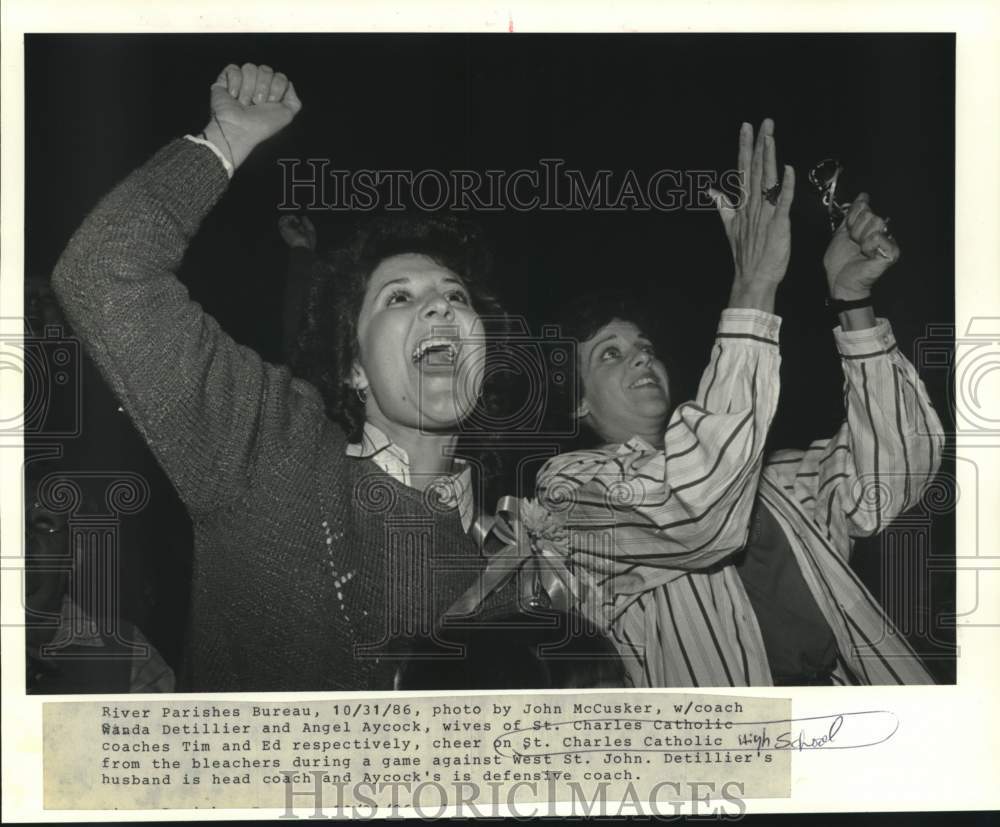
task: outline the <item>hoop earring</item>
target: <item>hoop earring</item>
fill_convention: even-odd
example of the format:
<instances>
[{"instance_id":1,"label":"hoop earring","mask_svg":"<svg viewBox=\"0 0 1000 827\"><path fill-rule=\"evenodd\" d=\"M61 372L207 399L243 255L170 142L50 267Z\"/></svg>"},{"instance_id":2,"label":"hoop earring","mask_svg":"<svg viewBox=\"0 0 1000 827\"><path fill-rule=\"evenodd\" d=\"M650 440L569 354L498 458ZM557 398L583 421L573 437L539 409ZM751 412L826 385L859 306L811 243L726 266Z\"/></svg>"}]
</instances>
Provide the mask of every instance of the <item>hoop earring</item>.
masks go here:
<instances>
[{"instance_id":1,"label":"hoop earring","mask_svg":"<svg viewBox=\"0 0 1000 827\"><path fill-rule=\"evenodd\" d=\"M355 392L362 405L366 404L369 396L368 388L355 388Z\"/></svg>"}]
</instances>

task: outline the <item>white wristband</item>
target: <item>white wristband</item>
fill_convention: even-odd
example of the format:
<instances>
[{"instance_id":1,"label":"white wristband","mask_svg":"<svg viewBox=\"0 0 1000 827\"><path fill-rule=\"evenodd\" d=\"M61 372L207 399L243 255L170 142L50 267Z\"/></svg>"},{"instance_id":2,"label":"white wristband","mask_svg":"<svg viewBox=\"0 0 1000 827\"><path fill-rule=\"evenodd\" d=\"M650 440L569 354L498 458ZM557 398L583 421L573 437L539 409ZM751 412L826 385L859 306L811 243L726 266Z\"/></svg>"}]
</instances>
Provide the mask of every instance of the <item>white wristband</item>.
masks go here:
<instances>
[{"instance_id":1,"label":"white wristband","mask_svg":"<svg viewBox=\"0 0 1000 827\"><path fill-rule=\"evenodd\" d=\"M230 180L234 173L234 168L231 162L225 156L219 148L215 146L212 142L206 139L188 134L183 137L193 142L207 147L219 158L223 165Z\"/></svg>"}]
</instances>

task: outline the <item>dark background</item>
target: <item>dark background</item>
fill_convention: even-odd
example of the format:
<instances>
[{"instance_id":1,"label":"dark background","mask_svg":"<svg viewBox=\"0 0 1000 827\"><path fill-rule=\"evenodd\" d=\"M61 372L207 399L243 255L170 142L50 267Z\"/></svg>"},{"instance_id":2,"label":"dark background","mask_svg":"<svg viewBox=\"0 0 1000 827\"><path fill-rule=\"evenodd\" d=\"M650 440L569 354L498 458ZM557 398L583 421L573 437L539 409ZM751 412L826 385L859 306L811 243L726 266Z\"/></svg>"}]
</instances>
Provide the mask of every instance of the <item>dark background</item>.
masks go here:
<instances>
[{"instance_id":1,"label":"dark background","mask_svg":"<svg viewBox=\"0 0 1000 827\"><path fill-rule=\"evenodd\" d=\"M901 35L203 35L31 35L26 37L26 277L45 281L72 232L99 198L166 141L207 125L209 86L225 63L265 62L291 77L305 106L290 128L252 155L193 245L179 277L233 336L273 360L281 359L280 309L287 253L276 227L283 180L277 158L326 158L337 169L537 169L540 158L557 158L589 175L599 169L635 170L641 182L658 169L722 171L734 167L739 122L775 118L779 161L797 168L792 261L777 303L782 326L782 397L771 438L775 447L795 447L832 434L843 417L840 368L823 302L826 291L821 259L829 233L824 210L806 182L806 171L821 158L837 156L880 214L890 216L904 256L876 288L877 312L891 320L903 353L909 355L930 324L950 324L954 317L954 35ZM591 287L622 286L662 311L661 338L677 363L675 396L687 399L707 358L718 315L727 298L733 265L720 223L712 212L507 211L476 216L497 249L500 294L511 311L523 314L537 328L567 296ZM39 463L37 470L124 469L145 474L154 492L149 509L122 522L123 613L137 622L171 662L181 651L190 558L190 528L171 488L91 366L85 364L83 436L62 442L64 460ZM954 611L953 578L945 572L896 584L915 593L886 602L940 680L954 681L953 632L941 615ZM877 539L858 544L854 565L877 596L892 588L885 573L893 566ZM342 242L358 215L321 211L310 213L324 246ZM952 514L936 514L931 522L931 556L948 562L955 555ZM946 372L936 367L922 372L942 421L952 428Z\"/></svg>"}]
</instances>

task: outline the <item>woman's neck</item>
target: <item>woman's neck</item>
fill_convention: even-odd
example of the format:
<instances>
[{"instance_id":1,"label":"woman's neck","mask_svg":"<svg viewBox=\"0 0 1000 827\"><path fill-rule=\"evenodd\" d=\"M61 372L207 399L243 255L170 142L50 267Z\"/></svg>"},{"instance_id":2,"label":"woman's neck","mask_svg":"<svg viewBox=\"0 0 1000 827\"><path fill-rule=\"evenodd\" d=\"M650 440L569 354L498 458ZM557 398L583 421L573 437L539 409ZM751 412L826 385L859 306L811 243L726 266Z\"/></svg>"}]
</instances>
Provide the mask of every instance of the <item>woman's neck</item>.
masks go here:
<instances>
[{"instance_id":1,"label":"woman's neck","mask_svg":"<svg viewBox=\"0 0 1000 827\"><path fill-rule=\"evenodd\" d=\"M652 447L657 450L663 450L665 443L665 432L663 428L659 428L645 433L639 433L635 434L642 439Z\"/></svg>"},{"instance_id":2,"label":"woman's neck","mask_svg":"<svg viewBox=\"0 0 1000 827\"><path fill-rule=\"evenodd\" d=\"M452 472L454 463L454 451L457 440L457 434L451 433L436 434L393 422L382 416L370 416L368 421L380 430L396 445L406 451L409 462L410 483L413 488L423 491L433 479Z\"/></svg>"},{"instance_id":3,"label":"woman's neck","mask_svg":"<svg viewBox=\"0 0 1000 827\"><path fill-rule=\"evenodd\" d=\"M612 431L611 429L604 430L598 433L607 445L622 445L634 437L638 437L655 449L663 450L665 442L665 425L658 422L650 427L643 427L632 429L624 428Z\"/></svg>"}]
</instances>

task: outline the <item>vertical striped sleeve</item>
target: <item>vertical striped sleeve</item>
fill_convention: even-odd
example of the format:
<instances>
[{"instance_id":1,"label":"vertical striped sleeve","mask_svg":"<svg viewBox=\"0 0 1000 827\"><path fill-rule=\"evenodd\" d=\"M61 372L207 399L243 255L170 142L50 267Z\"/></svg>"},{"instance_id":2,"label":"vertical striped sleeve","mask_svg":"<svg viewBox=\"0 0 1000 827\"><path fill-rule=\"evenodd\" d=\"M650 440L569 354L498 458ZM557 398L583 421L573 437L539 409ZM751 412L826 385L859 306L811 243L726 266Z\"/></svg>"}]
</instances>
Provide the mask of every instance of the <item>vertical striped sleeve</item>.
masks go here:
<instances>
[{"instance_id":1,"label":"vertical striped sleeve","mask_svg":"<svg viewBox=\"0 0 1000 827\"><path fill-rule=\"evenodd\" d=\"M805 451L781 451L768 458L768 470L811 516L824 535L845 556L849 553L851 537L866 536L882 531L897 515L916 504L938 468L944 439L943 430L914 366L900 352L888 322L881 318L875 327L854 331L834 331L845 376L845 420L832 439L816 441Z\"/></svg>"}]
</instances>

